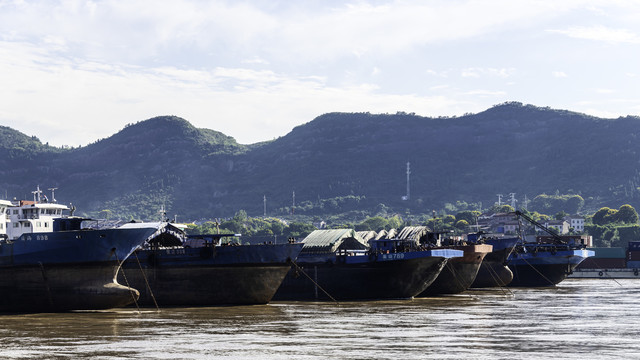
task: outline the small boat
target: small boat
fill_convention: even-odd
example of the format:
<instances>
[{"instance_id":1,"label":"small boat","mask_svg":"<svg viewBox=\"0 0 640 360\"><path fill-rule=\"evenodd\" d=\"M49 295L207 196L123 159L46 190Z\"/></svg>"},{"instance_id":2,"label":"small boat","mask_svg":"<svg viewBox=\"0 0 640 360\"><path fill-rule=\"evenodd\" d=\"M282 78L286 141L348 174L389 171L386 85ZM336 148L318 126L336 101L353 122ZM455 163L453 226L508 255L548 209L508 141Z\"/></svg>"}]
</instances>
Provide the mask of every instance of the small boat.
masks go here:
<instances>
[{"instance_id":1,"label":"small boat","mask_svg":"<svg viewBox=\"0 0 640 360\"><path fill-rule=\"evenodd\" d=\"M0 201L0 216L5 220L1 222L0 248L0 312L59 312L77 310L98 310L124 306L133 302L139 296L136 290L119 284L115 279L122 262L139 246L163 228L163 223L131 223L111 228L84 226L98 223L88 218L72 216L73 209L56 202L52 193L52 201L42 200L39 188L34 193L34 201ZM70 210L70 215L62 213Z\"/></svg>"},{"instance_id":2,"label":"small boat","mask_svg":"<svg viewBox=\"0 0 640 360\"><path fill-rule=\"evenodd\" d=\"M119 279L126 282L140 291L139 304L145 306L201 306L265 304L270 301L302 249L302 243L295 243L242 245L233 241L223 241L224 238L237 238L240 234L186 235L173 223L164 234L155 239L151 239L143 249L139 249L123 266Z\"/></svg>"},{"instance_id":3,"label":"small boat","mask_svg":"<svg viewBox=\"0 0 640 360\"><path fill-rule=\"evenodd\" d=\"M398 299L411 298L419 294L432 283L450 258L462 256L463 251L450 249L433 249L419 248L415 242L399 239L373 239L366 243L353 229L338 229L334 230L315 230L301 242L305 245L294 266L290 271L275 295L273 300L349 300Z\"/></svg>"},{"instance_id":4,"label":"small boat","mask_svg":"<svg viewBox=\"0 0 640 360\"><path fill-rule=\"evenodd\" d=\"M482 263L475 279L470 288L502 287L508 285L513 279L513 274L507 265L508 258L518 242L520 238L516 237L478 237L477 234L468 234L468 240L475 243L482 243L494 246L493 250L487 254Z\"/></svg>"}]
</instances>

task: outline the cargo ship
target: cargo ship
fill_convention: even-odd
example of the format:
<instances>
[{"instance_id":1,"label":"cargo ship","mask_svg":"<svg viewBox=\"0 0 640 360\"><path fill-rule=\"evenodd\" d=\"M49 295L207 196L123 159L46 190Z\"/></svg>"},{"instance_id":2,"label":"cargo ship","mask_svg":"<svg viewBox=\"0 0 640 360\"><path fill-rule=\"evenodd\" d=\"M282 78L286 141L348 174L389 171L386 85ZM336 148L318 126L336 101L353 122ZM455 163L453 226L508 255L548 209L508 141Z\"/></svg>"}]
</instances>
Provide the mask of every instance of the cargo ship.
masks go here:
<instances>
[{"instance_id":1,"label":"cargo ship","mask_svg":"<svg viewBox=\"0 0 640 360\"><path fill-rule=\"evenodd\" d=\"M492 245L482 244L469 244L467 245L450 245L445 247L449 249L459 250L463 251L463 256L450 259L433 283L417 296L419 297L462 293L469 288L476 278L482 263L486 256L492 252Z\"/></svg>"},{"instance_id":2,"label":"cargo ship","mask_svg":"<svg viewBox=\"0 0 640 360\"><path fill-rule=\"evenodd\" d=\"M620 247L606 248L602 247L592 248L588 248L588 250L594 251L594 256L587 259L578 266L570 276L572 278L591 278L614 279L640 279L640 241L633 241L628 243L627 248Z\"/></svg>"},{"instance_id":3,"label":"cargo ship","mask_svg":"<svg viewBox=\"0 0 640 360\"><path fill-rule=\"evenodd\" d=\"M492 251L486 255L474 280L470 287L471 288L501 287L509 284L513 279L513 273L506 264L509 256L512 252L519 240L519 237L496 237L494 236L478 238L477 234L468 234L468 240L473 243L481 243L493 246Z\"/></svg>"},{"instance_id":4,"label":"cargo ship","mask_svg":"<svg viewBox=\"0 0 640 360\"><path fill-rule=\"evenodd\" d=\"M317 230L313 232L302 241L304 245L295 266L289 272L275 295L273 300L361 300L384 299L402 299L411 298L421 293L435 280L449 259L463 255L463 251L450 249L429 249L417 247L417 243L401 239L372 239L365 242L353 229L337 229L333 230Z\"/></svg>"},{"instance_id":5,"label":"cargo ship","mask_svg":"<svg viewBox=\"0 0 640 360\"><path fill-rule=\"evenodd\" d=\"M507 285L511 287L543 287L554 286L568 277L579 264L587 258L594 255L594 252L586 249L585 240L580 236L561 236L552 231L521 212L516 210L515 214L533 224L536 228L547 232L549 236L537 236L535 242L525 242L523 236L510 255L507 264L513 275L513 280Z\"/></svg>"},{"instance_id":6,"label":"cargo ship","mask_svg":"<svg viewBox=\"0 0 640 360\"><path fill-rule=\"evenodd\" d=\"M139 306L200 306L265 304L270 301L302 249L303 244L290 241L280 244L264 244L244 245L237 242L238 234L186 235L181 228L173 224L160 236L149 241L145 248L137 250L131 258L124 264L119 279L128 283L140 291Z\"/></svg>"},{"instance_id":7,"label":"cargo ship","mask_svg":"<svg viewBox=\"0 0 640 360\"><path fill-rule=\"evenodd\" d=\"M397 236L399 239L416 241L422 248L456 250L464 252L462 256L451 258L446 264L440 273L432 283L422 292L416 297L421 297L461 293L469 288L469 287L474 280L484 258L492 249L492 245L478 244L472 243L457 237L450 237L450 231L433 231L425 226L412 226L403 228Z\"/></svg>"},{"instance_id":8,"label":"cargo ship","mask_svg":"<svg viewBox=\"0 0 640 360\"><path fill-rule=\"evenodd\" d=\"M34 201L0 201L0 294L0 312L60 312L76 310L98 310L124 306L133 302L138 296L138 291L117 283L116 275L123 261L139 246L162 229L163 223L131 223L111 228L93 228L89 225L97 223L87 218L72 216L73 209L56 202L52 192L52 202L43 197L39 187L34 193Z\"/></svg>"},{"instance_id":9,"label":"cargo ship","mask_svg":"<svg viewBox=\"0 0 640 360\"><path fill-rule=\"evenodd\" d=\"M520 243L513 251L508 260L508 266L513 273L513 280L507 285L511 287L541 287L554 286L566 279L581 262L595 253L579 245L569 244L529 243Z\"/></svg>"}]
</instances>

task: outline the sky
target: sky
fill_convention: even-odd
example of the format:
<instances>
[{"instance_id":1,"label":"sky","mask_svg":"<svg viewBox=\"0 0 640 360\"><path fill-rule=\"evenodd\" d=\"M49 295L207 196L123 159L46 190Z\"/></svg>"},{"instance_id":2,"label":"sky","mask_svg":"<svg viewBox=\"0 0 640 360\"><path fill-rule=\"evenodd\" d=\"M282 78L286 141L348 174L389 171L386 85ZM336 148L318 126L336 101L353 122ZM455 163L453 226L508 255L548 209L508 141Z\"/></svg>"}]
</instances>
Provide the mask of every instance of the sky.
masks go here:
<instances>
[{"instance_id":1,"label":"sky","mask_svg":"<svg viewBox=\"0 0 640 360\"><path fill-rule=\"evenodd\" d=\"M250 1L184 0L27 1L0 0L0 123L55 146L83 146L115 134L129 124L163 115L177 115L199 128L218 130L245 145L277 138L328 112L414 113L424 116L454 116L479 112L508 101L574 111L605 118L640 114L640 1L592 0L514 0L336 1L311 0L289 1L265 0Z\"/></svg>"}]
</instances>

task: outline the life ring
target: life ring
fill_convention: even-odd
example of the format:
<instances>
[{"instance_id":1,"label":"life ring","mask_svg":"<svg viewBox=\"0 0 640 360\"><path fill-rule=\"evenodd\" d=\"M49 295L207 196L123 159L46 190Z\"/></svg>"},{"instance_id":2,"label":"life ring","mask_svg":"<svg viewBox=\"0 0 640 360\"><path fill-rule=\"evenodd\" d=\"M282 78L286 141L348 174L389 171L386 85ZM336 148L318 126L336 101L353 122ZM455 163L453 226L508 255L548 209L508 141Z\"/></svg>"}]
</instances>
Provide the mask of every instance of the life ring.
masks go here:
<instances>
[{"instance_id":1,"label":"life ring","mask_svg":"<svg viewBox=\"0 0 640 360\"><path fill-rule=\"evenodd\" d=\"M603 272L601 271L599 271L598 275L601 276L603 276Z\"/></svg>"}]
</instances>

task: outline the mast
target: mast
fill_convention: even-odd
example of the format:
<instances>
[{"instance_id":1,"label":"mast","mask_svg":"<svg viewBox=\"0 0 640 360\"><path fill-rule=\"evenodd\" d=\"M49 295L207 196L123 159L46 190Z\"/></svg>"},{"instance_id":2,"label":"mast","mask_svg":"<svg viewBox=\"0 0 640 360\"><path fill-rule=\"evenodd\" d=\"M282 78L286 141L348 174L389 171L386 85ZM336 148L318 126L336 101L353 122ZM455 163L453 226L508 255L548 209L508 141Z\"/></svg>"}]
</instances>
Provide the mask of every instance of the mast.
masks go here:
<instances>
[{"instance_id":1,"label":"mast","mask_svg":"<svg viewBox=\"0 0 640 360\"><path fill-rule=\"evenodd\" d=\"M48 188L49 191L50 189L52 196L51 201L52 203L56 203L55 194L55 190L59 189L56 187L53 188Z\"/></svg>"},{"instance_id":2,"label":"mast","mask_svg":"<svg viewBox=\"0 0 640 360\"><path fill-rule=\"evenodd\" d=\"M40 203L41 199L41 196L42 192L39 187L39 184L34 192L33 190L32 193L34 196L34 202L36 203Z\"/></svg>"}]
</instances>

